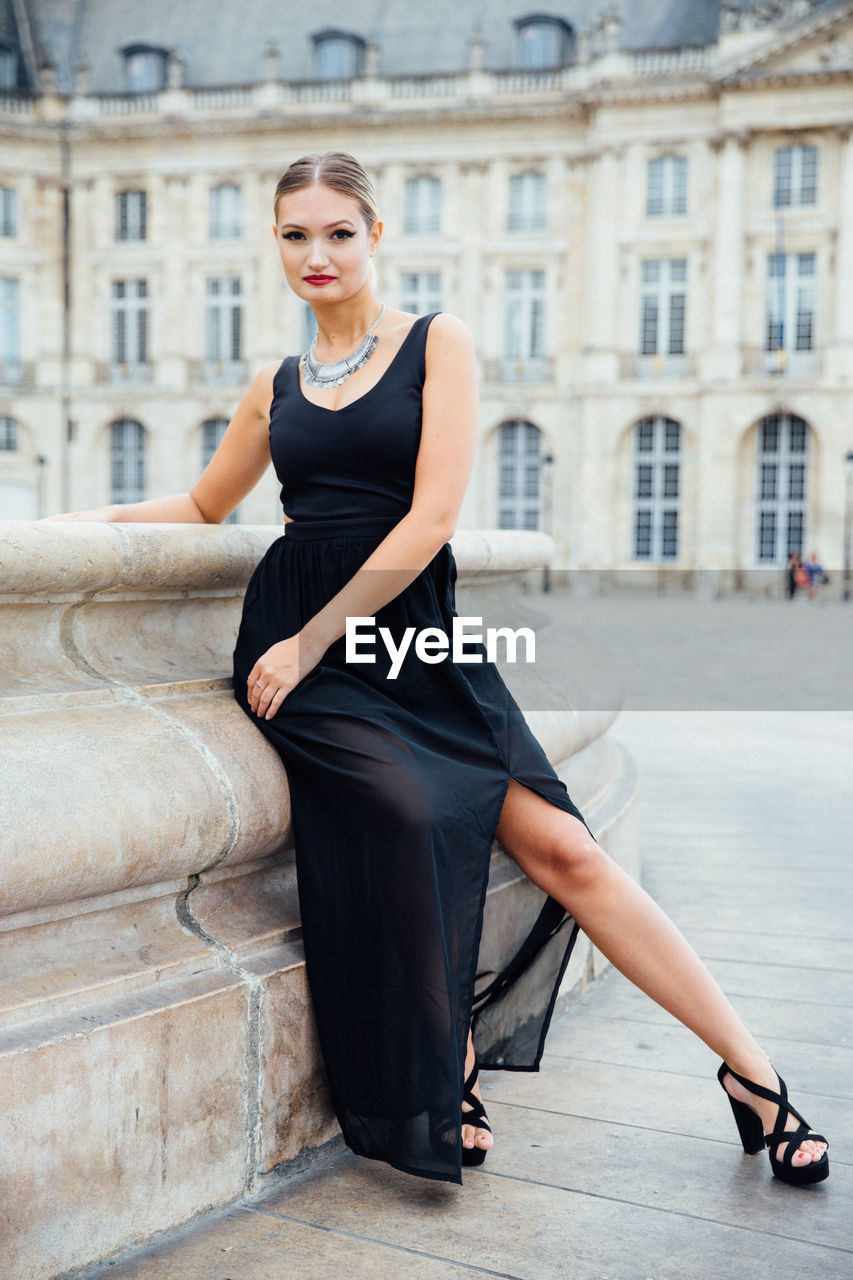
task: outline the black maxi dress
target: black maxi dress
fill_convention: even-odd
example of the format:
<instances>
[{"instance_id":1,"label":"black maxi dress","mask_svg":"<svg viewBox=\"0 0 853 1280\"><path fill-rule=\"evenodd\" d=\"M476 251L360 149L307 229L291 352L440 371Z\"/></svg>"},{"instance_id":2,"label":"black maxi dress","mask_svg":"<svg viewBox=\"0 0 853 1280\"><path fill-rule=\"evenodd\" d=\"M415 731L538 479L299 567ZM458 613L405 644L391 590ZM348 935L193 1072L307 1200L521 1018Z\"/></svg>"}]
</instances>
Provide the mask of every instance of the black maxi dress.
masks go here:
<instances>
[{"instance_id":1,"label":"black maxi dress","mask_svg":"<svg viewBox=\"0 0 853 1280\"><path fill-rule=\"evenodd\" d=\"M302 395L296 357L286 357L275 374L269 429L271 453L289 523L261 559L247 587L233 658L233 695L280 755L288 779L307 977L331 1096L345 1140L353 1151L415 1175L461 1183L461 1100L469 1025L481 1067L537 1071L559 986L578 930L563 906L537 889L531 913L496 972L479 973L478 960L491 851L511 777L586 824L483 646L466 641L466 653L482 653L483 663L421 662L412 644L395 679L378 628L388 627L398 646L406 627L436 627L451 636L457 565L447 542L416 579L375 614L375 664L345 662L345 636L333 642L269 720L256 716L247 700L247 680L256 660L274 644L297 633L350 579L411 506L421 426L426 337L433 314L418 317L379 383L338 411L319 407Z\"/></svg>"}]
</instances>

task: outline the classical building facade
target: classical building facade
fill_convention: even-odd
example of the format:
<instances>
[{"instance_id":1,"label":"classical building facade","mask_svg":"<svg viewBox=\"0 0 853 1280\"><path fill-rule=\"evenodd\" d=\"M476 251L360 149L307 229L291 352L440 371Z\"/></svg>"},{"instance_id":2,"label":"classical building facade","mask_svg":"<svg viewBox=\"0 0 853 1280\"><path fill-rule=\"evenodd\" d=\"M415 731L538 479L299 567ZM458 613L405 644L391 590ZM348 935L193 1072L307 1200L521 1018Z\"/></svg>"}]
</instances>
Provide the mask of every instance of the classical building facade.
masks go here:
<instances>
[{"instance_id":1,"label":"classical building facade","mask_svg":"<svg viewBox=\"0 0 853 1280\"><path fill-rule=\"evenodd\" d=\"M311 310L287 289L272 233L271 192L287 164L304 153L339 148L356 154L375 181L385 228L377 259L377 296L410 312L450 310L471 326L478 354L482 437L460 527L542 528L555 536L560 569L747 569L781 566L794 548L837 564L842 553L847 454L853 447L853 3L577 2L529 12L521 2L424 6L355 4L345 18L326 0L286 14L270 0L220 8L98 0L5 0L0 26L0 517L20 518L184 491L200 476L253 374L265 364L305 349L313 333ZM280 522L279 483L271 469L231 519L254 523Z\"/></svg>"}]
</instances>

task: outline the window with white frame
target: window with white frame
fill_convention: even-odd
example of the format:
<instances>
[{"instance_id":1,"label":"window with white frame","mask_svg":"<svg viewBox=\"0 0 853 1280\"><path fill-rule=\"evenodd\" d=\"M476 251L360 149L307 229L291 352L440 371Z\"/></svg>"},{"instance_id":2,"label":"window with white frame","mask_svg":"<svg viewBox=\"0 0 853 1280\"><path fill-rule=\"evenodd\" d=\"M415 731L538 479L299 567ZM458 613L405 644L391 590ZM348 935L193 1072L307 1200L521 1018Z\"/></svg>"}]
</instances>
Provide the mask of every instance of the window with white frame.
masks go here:
<instances>
[{"instance_id":1,"label":"window with white frame","mask_svg":"<svg viewBox=\"0 0 853 1280\"><path fill-rule=\"evenodd\" d=\"M206 290L205 359L210 363L231 363L242 360L243 344L243 322L242 279L238 276L208 277Z\"/></svg>"},{"instance_id":2,"label":"window with white frame","mask_svg":"<svg viewBox=\"0 0 853 1280\"><path fill-rule=\"evenodd\" d=\"M111 424L111 500L115 503L129 503L143 500L145 488L145 430L140 422L128 419L120 419Z\"/></svg>"},{"instance_id":3,"label":"window with white frame","mask_svg":"<svg viewBox=\"0 0 853 1280\"><path fill-rule=\"evenodd\" d=\"M242 210L241 189L239 185L231 183L222 183L211 188L209 200L209 235L211 239L238 239L242 233Z\"/></svg>"},{"instance_id":4,"label":"window with white frame","mask_svg":"<svg viewBox=\"0 0 853 1280\"><path fill-rule=\"evenodd\" d=\"M777 148L774 153L773 206L777 208L793 206L812 206L816 204L818 169L818 148L811 144L800 144Z\"/></svg>"},{"instance_id":5,"label":"window with white frame","mask_svg":"<svg viewBox=\"0 0 853 1280\"><path fill-rule=\"evenodd\" d=\"M115 202L115 241L120 242L144 241L147 236L147 193L143 190L127 190L116 193Z\"/></svg>"},{"instance_id":6,"label":"window with white frame","mask_svg":"<svg viewBox=\"0 0 853 1280\"><path fill-rule=\"evenodd\" d=\"M400 278L400 305L401 309L421 315L437 312L442 309L441 296L441 276L439 272L422 271L420 272L402 272Z\"/></svg>"},{"instance_id":7,"label":"window with white frame","mask_svg":"<svg viewBox=\"0 0 853 1280\"><path fill-rule=\"evenodd\" d=\"M18 426L17 422L14 418L7 416L0 416L0 451L16 451L18 447Z\"/></svg>"},{"instance_id":8,"label":"window with white frame","mask_svg":"<svg viewBox=\"0 0 853 1280\"><path fill-rule=\"evenodd\" d=\"M641 267L641 320L640 355L682 355L685 349L686 259L643 260Z\"/></svg>"},{"instance_id":9,"label":"window with white frame","mask_svg":"<svg viewBox=\"0 0 853 1280\"><path fill-rule=\"evenodd\" d=\"M18 57L16 51L8 45L0 44L0 90L15 90L18 86Z\"/></svg>"},{"instance_id":10,"label":"window with white frame","mask_svg":"<svg viewBox=\"0 0 853 1280\"><path fill-rule=\"evenodd\" d=\"M441 229L442 184L439 178L423 175L406 180L404 190L404 214L403 223L404 235L428 235L439 234Z\"/></svg>"},{"instance_id":11,"label":"window with white frame","mask_svg":"<svg viewBox=\"0 0 853 1280\"><path fill-rule=\"evenodd\" d=\"M545 173L529 171L510 177L509 194L508 231L534 231L547 229L547 179Z\"/></svg>"},{"instance_id":12,"label":"window with white frame","mask_svg":"<svg viewBox=\"0 0 853 1280\"><path fill-rule=\"evenodd\" d=\"M4 186L0 190L0 236L7 238L15 238L18 233L18 199L16 189Z\"/></svg>"},{"instance_id":13,"label":"window with white frame","mask_svg":"<svg viewBox=\"0 0 853 1280\"><path fill-rule=\"evenodd\" d=\"M350 33L332 30L316 34L312 37L314 44L314 69L316 77L320 79L346 79L355 77L361 74L364 55L364 42L361 38Z\"/></svg>"},{"instance_id":14,"label":"window with white frame","mask_svg":"<svg viewBox=\"0 0 853 1280\"><path fill-rule=\"evenodd\" d=\"M20 367L21 352L20 295L20 281L13 277L0 277L0 377L17 377Z\"/></svg>"},{"instance_id":15,"label":"window with white frame","mask_svg":"<svg viewBox=\"0 0 853 1280\"><path fill-rule=\"evenodd\" d=\"M541 463L540 453L541 433L535 425L525 421L514 420L502 423L499 429L498 444L498 528L538 529L540 517Z\"/></svg>"},{"instance_id":16,"label":"window with white frame","mask_svg":"<svg viewBox=\"0 0 853 1280\"><path fill-rule=\"evenodd\" d=\"M765 351L773 352L783 349L795 352L812 351L814 346L816 256L814 252L786 254L774 253L768 255L765 338Z\"/></svg>"},{"instance_id":17,"label":"window with white frame","mask_svg":"<svg viewBox=\"0 0 853 1280\"><path fill-rule=\"evenodd\" d=\"M214 418L206 420L202 424L202 470L206 469L217 450L228 427L228 418ZM234 524L238 523L239 506L227 516L222 523L229 523Z\"/></svg>"},{"instance_id":18,"label":"window with white frame","mask_svg":"<svg viewBox=\"0 0 853 1280\"><path fill-rule=\"evenodd\" d=\"M510 360L529 361L543 359L545 355L545 270L514 270L506 271L505 286L505 357Z\"/></svg>"},{"instance_id":19,"label":"window with white frame","mask_svg":"<svg viewBox=\"0 0 853 1280\"><path fill-rule=\"evenodd\" d=\"M167 81L168 51L160 47L137 44L125 47L122 51L124 56L125 87L129 93L155 92L165 87Z\"/></svg>"},{"instance_id":20,"label":"window with white frame","mask_svg":"<svg viewBox=\"0 0 853 1280\"><path fill-rule=\"evenodd\" d=\"M574 45L574 34L572 28L561 19L542 15L531 15L516 20L517 66L526 69L542 69L559 67L565 64Z\"/></svg>"},{"instance_id":21,"label":"window with white frame","mask_svg":"<svg viewBox=\"0 0 853 1280\"><path fill-rule=\"evenodd\" d=\"M792 413L770 414L758 424L756 436L757 448L756 471L756 560L761 563L786 564L790 554L795 551L802 553L805 539L809 429L805 420Z\"/></svg>"},{"instance_id":22,"label":"window with white frame","mask_svg":"<svg viewBox=\"0 0 853 1280\"><path fill-rule=\"evenodd\" d=\"M647 166L646 217L668 217L685 215L687 211L687 157L679 155L664 155L649 161Z\"/></svg>"},{"instance_id":23,"label":"window with white frame","mask_svg":"<svg viewBox=\"0 0 853 1280\"><path fill-rule=\"evenodd\" d=\"M112 362L114 366L126 366L132 369L147 367L149 359L149 338L148 285L146 279L113 280L112 289Z\"/></svg>"},{"instance_id":24,"label":"window with white frame","mask_svg":"<svg viewBox=\"0 0 853 1280\"><path fill-rule=\"evenodd\" d=\"M634 428L633 486L633 555L635 559L655 561L676 559L678 552L678 532L681 450L681 428L678 422L667 417L655 416L642 419Z\"/></svg>"}]
</instances>

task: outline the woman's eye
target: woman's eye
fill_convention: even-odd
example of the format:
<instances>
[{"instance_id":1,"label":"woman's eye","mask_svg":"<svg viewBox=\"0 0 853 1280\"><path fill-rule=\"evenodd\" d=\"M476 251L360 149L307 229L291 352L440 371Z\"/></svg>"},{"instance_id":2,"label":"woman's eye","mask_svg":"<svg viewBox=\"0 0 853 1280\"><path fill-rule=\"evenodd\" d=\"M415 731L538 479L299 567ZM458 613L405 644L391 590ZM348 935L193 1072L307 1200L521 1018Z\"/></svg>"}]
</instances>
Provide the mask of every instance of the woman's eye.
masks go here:
<instances>
[{"instance_id":1,"label":"woman's eye","mask_svg":"<svg viewBox=\"0 0 853 1280\"><path fill-rule=\"evenodd\" d=\"M337 230L332 234L337 235L341 235L347 238L351 238L354 234L354 232L342 228Z\"/></svg>"},{"instance_id":2,"label":"woman's eye","mask_svg":"<svg viewBox=\"0 0 853 1280\"><path fill-rule=\"evenodd\" d=\"M347 239L352 237L355 233L347 229L339 228L331 234L334 236L342 236ZM301 232L291 231L292 232L283 233L283 239L290 240L297 238L303 238Z\"/></svg>"}]
</instances>

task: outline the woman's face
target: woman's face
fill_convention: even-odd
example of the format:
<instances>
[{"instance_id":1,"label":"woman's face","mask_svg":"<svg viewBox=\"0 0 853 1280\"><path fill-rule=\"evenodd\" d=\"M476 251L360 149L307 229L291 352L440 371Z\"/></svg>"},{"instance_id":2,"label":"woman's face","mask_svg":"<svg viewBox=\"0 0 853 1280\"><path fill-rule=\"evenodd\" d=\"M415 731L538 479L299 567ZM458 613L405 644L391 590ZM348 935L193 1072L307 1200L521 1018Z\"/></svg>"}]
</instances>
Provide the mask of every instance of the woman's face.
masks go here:
<instances>
[{"instance_id":1,"label":"woman's face","mask_svg":"<svg viewBox=\"0 0 853 1280\"><path fill-rule=\"evenodd\" d=\"M279 252L289 286L299 296L311 302L341 301L357 293L367 281L370 259L381 237L382 223L377 220L369 233L357 200L320 184L315 184L281 196L278 203L275 231Z\"/></svg>"}]
</instances>

